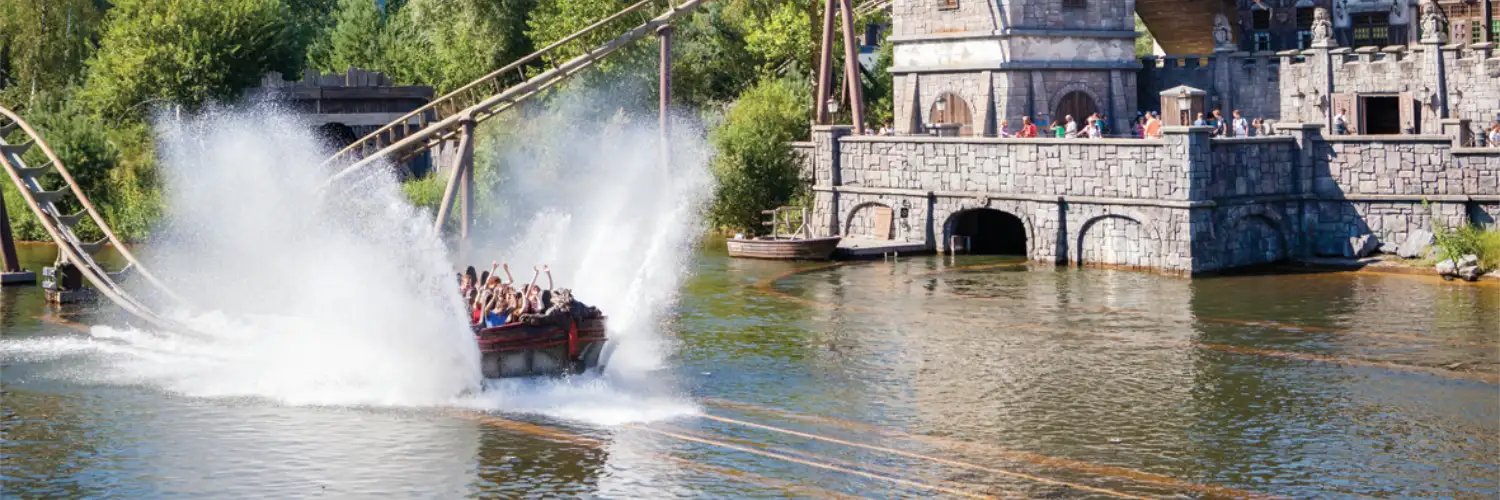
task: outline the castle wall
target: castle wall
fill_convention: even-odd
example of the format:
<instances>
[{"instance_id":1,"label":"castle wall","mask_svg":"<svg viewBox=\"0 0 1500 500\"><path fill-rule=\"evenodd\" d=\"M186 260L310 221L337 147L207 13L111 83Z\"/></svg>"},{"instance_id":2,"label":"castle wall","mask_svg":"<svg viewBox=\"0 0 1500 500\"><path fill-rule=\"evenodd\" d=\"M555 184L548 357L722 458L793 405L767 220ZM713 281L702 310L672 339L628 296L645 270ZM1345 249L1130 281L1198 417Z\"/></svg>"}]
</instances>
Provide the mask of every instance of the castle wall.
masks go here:
<instances>
[{"instance_id":1,"label":"castle wall","mask_svg":"<svg viewBox=\"0 0 1500 500\"><path fill-rule=\"evenodd\" d=\"M1415 230L1473 222L1492 224L1500 213L1500 150L1457 148L1447 136L1323 136L1318 125L1285 126L1272 137L1210 139L1206 127L1169 128L1163 140L1080 140L847 136L847 128L819 127L814 132L816 234L869 238L875 234L873 207L889 207L897 214L890 229L894 240L921 243L934 250L948 251L955 216L977 209L999 210L1023 221L1028 258L1043 262L1134 267L1173 273L1196 274L1312 256L1347 256L1353 253L1350 238L1371 235L1390 252Z\"/></svg>"},{"instance_id":2,"label":"castle wall","mask_svg":"<svg viewBox=\"0 0 1500 500\"><path fill-rule=\"evenodd\" d=\"M1350 98L1360 94L1404 94L1416 103L1412 106L1419 114L1416 132L1423 134L1440 134L1440 114L1434 98L1439 85L1434 57L1436 53L1430 46L1393 47L1379 50L1373 48L1293 51L1279 53L1282 59L1281 116L1285 121L1326 124L1329 116L1341 106L1328 96L1346 96ZM1478 46L1449 45L1441 48L1451 117L1470 120L1476 128L1500 119L1500 54ZM1292 96L1299 93L1305 95L1303 108L1297 108Z\"/></svg>"}]
</instances>

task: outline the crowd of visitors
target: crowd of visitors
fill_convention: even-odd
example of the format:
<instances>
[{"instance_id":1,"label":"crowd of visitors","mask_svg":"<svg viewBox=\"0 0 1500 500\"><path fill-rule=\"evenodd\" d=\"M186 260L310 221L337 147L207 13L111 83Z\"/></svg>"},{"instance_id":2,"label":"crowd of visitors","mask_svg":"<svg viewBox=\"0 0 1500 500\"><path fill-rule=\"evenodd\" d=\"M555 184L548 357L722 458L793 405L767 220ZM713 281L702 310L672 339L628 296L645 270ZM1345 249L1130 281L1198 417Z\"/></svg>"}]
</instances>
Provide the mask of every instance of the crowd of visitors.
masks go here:
<instances>
[{"instance_id":1,"label":"crowd of visitors","mask_svg":"<svg viewBox=\"0 0 1500 500\"><path fill-rule=\"evenodd\" d=\"M459 277L460 290L470 311L472 324L488 328L518 322L523 314L543 314L552 307L553 283L549 266L534 267L535 274L531 282L518 288L514 286L514 281L507 264L502 266L495 262L490 270L476 276L474 266L469 266ZM544 291L537 284L537 280L545 272L548 286ZM496 271L504 269L505 279L501 279Z\"/></svg>"},{"instance_id":2,"label":"crowd of visitors","mask_svg":"<svg viewBox=\"0 0 1500 500\"><path fill-rule=\"evenodd\" d=\"M1077 138L1094 139L1106 137L1161 138L1163 125L1159 112L1147 111L1138 114L1134 121L1129 135L1112 135L1107 117L1100 113L1093 113L1080 123L1070 114L1050 124L1040 125L1029 116L1023 117L1019 127L1013 129L1009 120L1000 120L996 136L1002 138L1047 138L1070 139ZM1273 135L1274 120L1261 118L1251 120L1244 117L1239 110L1233 110L1227 119L1218 108L1208 114L1197 113L1191 125L1212 128L1211 135L1215 137L1248 137ZM1496 121L1483 131L1476 140L1487 147L1500 148L1500 121ZM1350 131L1346 109L1339 109L1333 120L1333 135L1348 135ZM897 134L889 121L877 129L866 129L866 135L892 136Z\"/></svg>"}]
</instances>

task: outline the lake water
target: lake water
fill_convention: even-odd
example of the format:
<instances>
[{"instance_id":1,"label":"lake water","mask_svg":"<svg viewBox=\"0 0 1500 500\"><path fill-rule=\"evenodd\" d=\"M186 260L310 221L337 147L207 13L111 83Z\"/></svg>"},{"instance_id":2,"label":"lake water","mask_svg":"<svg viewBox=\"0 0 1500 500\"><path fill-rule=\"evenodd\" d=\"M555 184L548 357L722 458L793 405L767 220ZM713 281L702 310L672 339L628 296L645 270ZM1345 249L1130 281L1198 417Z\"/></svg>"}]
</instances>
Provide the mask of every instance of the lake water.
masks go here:
<instances>
[{"instance_id":1,"label":"lake water","mask_svg":"<svg viewBox=\"0 0 1500 500\"><path fill-rule=\"evenodd\" d=\"M258 398L197 396L96 372L118 355L88 325L123 321L106 306L48 306L37 287L9 287L0 292L0 362L4 362L0 468L7 497L168 496L198 498L545 496L742 498L945 497L1137 498L1148 497L1404 497L1495 498L1500 486L1500 286L1381 274L1315 273L1184 279L1117 270L1052 268L999 257L927 257L836 265L734 260L712 248L698 252L664 329L671 351L666 368L629 381L585 377L573 380L492 382L488 403L414 407L291 405ZM32 270L52 261L49 246L24 246L23 259Z\"/></svg>"}]
</instances>

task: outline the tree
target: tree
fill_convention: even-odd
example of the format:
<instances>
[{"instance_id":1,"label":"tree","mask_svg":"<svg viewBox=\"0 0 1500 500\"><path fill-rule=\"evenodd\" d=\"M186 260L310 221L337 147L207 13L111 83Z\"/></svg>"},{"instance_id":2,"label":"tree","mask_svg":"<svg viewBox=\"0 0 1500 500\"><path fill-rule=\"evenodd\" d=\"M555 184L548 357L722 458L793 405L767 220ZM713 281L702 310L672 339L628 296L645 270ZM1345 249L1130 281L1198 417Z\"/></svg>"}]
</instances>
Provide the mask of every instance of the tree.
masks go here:
<instances>
[{"instance_id":1,"label":"tree","mask_svg":"<svg viewBox=\"0 0 1500 500\"><path fill-rule=\"evenodd\" d=\"M734 4L710 3L699 8L700 10L684 22L679 23L673 42L673 99L692 107L702 107L712 103L728 103L755 82L762 61L745 49L744 35L730 11Z\"/></svg>"},{"instance_id":2,"label":"tree","mask_svg":"<svg viewBox=\"0 0 1500 500\"><path fill-rule=\"evenodd\" d=\"M292 75L301 72L306 40L297 36L298 26L290 20L292 12L282 0L119 0L106 17L107 26L99 50L88 64L90 74L81 96L99 115L114 120L139 118L146 104L160 100L195 108L211 101L232 99L253 86L270 70Z\"/></svg>"},{"instance_id":3,"label":"tree","mask_svg":"<svg viewBox=\"0 0 1500 500\"><path fill-rule=\"evenodd\" d=\"M816 59L820 41L808 21L809 12L795 1L782 4L767 16L760 18L746 34L746 49L763 60L765 65L764 70L774 72L789 65L809 63Z\"/></svg>"},{"instance_id":4,"label":"tree","mask_svg":"<svg viewBox=\"0 0 1500 500\"><path fill-rule=\"evenodd\" d=\"M1135 18L1135 29L1138 33L1135 44L1135 55L1138 57L1150 56L1154 54L1155 48L1155 41L1154 37L1139 16L1138 14Z\"/></svg>"},{"instance_id":5,"label":"tree","mask_svg":"<svg viewBox=\"0 0 1500 500\"><path fill-rule=\"evenodd\" d=\"M13 88L9 94L15 97L0 102L13 105L34 100L38 92L77 83L81 78L86 61L94 52L94 43L101 21L104 4L96 0L0 0L0 55L0 89Z\"/></svg>"},{"instance_id":6,"label":"tree","mask_svg":"<svg viewBox=\"0 0 1500 500\"><path fill-rule=\"evenodd\" d=\"M331 23L310 46L308 52L308 63L321 71L331 73L341 73L351 67L373 70L389 70L389 52L386 46L387 14L372 0L338 0L337 7L332 11Z\"/></svg>"},{"instance_id":7,"label":"tree","mask_svg":"<svg viewBox=\"0 0 1500 500\"><path fill-rule=\"evenodd\" d=\"M532 52L532 41L526 34L528 15L536 3L532 0L411 0L406 8L410 10L413 23L422 28L421 41L430 60L430 73L426 81L442 91L448 91L466 84ZM407 40L393 40L392 44L407 43Z\"/></svg>"},{"instance_id":8,"label":"tree","mask_svg":"<svg viewBox=\"0 0 1500 500\"><path fill-rule=\"evenodd\" d=\"M806 135L811 116L808 104L812 92L805 83L798 80L780 78L764 80L745 92L730 107L723 121L711 133L710 138L718 153L711 165L718 183L709 217L717 227L759 233L765 230L760 224L760 211L785 205L804 189L799 166L789 143Z\"/></svg>"}]
</instances>

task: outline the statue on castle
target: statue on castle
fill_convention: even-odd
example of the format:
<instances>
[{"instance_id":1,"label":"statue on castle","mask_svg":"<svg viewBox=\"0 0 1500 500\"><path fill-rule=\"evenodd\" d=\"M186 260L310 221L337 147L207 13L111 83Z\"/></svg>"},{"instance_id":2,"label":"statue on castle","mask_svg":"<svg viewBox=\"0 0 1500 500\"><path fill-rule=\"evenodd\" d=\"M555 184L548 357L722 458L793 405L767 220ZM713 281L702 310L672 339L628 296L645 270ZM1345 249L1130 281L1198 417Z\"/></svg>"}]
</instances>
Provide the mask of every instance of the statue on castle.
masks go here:
<instances>
[{"instance_id":1,"label":"statue on castle","mask_svg":"<svg viewBox=\"0 0 1500 500\"><path fill-rule=\"evenodd\" d=\"M1213 36L1215 43L1215 51L1234 50L1231 28L1227 17L1222 13L1217 13L1214 18Z\"/></svg>"},{"instance_id":2,"label":"statue on castle","mask_svg":"<svg viewBox=\"0 0 1500 500\"><path fill-rule=\"evenodd\" d=\"M1315 9L1314 14L1314 19L1310 27L1313 47L1332 47L1337 45L1334 36L1334 32L1330 14L1328 10L1320 7Z\"/></svg>"},{"instance_id":3,"label":"statue on castle","mask_svg":"<svg viewBox=\"0 0 1500 500\"><path fill-rule=\"evenodd\" d=\"M1444 32L1448 22L1442 9L1435 0L1424 0L1421 6L1421 27L1422 33L1421 42L1440 44L1446 42L1446 36Z\"/></svg>"}]
</instances>

